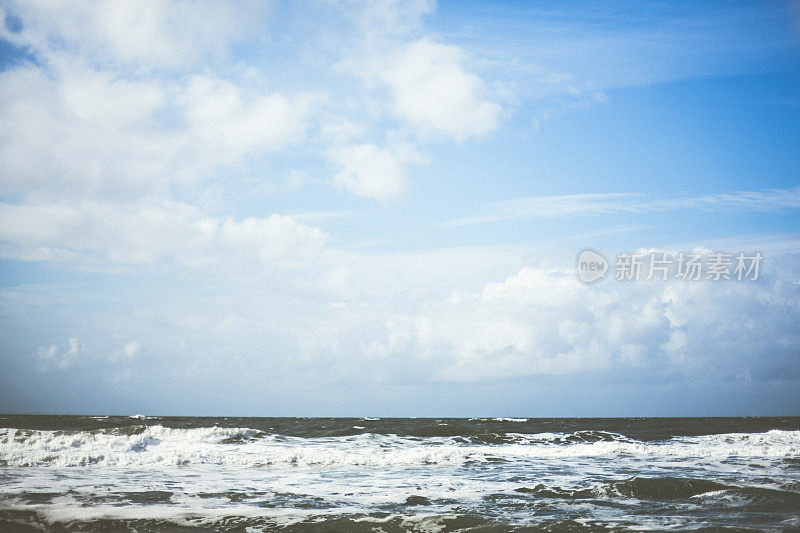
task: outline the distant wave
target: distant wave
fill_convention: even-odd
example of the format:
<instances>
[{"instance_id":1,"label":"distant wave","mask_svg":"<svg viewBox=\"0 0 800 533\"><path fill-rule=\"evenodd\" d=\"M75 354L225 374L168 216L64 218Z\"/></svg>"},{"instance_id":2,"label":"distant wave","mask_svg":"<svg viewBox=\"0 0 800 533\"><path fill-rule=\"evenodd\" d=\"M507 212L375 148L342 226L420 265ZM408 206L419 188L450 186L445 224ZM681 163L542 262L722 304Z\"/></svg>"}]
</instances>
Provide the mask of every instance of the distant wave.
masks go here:
<instances>
[{"instance_id":1,"label":"distant wave","mask_svg":"<svg viewBox=\"0 0 800 533\"><path fill-rule=\"evenodd\" d=\"M494 418L472 418L468 420L473 421L479 421L500 422L514 422L521 423L528 422L529 418L515 418L499 417Z\"/></svg>"}]
</instances>

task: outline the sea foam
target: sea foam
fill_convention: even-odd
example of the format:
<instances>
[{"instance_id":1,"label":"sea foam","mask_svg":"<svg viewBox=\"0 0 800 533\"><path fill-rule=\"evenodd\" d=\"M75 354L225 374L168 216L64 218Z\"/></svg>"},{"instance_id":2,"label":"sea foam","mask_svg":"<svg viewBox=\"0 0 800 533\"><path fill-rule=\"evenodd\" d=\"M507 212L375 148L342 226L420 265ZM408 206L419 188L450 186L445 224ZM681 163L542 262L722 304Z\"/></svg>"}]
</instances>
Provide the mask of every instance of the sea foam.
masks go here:
<instances>
[{"instance_id":1,"label":"sea foam","mask_svg":"<svg viewBox=\"0 0 800 533\"><path fill-rule=\"evenodd\" d=\"M90 465L127 466L206 464L226 464L248 466L289 465L295 466L338 465L393 466L439 464L461 464L467 462L515 461L554 458L608 457L649 458L702 458L757 457L768 458L797 457L800 453L800 431L774 430L762 433L734 433L675 438L663 441L645 442L606 432L511 434L514 442L502 444L476 444L450 437L411 438L367 433L343 437L305 438L268 434L255 429L212 427L181 429L152 425L90 432L49 431L0 428L0 463L10 466L37 466L74 467Z\"/></svg>"}]
</instances>

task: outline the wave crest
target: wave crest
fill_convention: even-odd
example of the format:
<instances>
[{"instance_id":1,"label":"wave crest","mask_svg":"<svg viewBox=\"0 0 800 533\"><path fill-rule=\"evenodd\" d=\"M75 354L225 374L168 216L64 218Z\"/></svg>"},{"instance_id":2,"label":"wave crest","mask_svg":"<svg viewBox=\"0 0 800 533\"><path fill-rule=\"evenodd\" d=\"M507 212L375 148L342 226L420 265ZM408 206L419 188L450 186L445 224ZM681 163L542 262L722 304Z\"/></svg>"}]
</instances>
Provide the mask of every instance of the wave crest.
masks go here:
<instances>
[{"instance_id":1,"label":"wave crest","mask_svg":"<svg viewBox=\"0 0 800 533\"><path fill-rule=\"evenodd\" d=\"M127 466L202 464L228 464L248 466L260 466L281 464L299 466L332 465L417 466L429 464L462 464L466 463L590 457L625 457L650 459L701 458L725 459L732 457L789 458L800 456L800 431L773 430L765 433L743 433L683 437L654 442L642 442L609 432L583 431L568 434L556 433L488 435L483 439L436 436L423 438L364 433L350 436L307 438L270 435L255 429L211 427L185 429L138 425L93 432L77 432L0 429L0 464L11 466L48 466L67 467L92 465Z\"/></svg>"}]
</instances>

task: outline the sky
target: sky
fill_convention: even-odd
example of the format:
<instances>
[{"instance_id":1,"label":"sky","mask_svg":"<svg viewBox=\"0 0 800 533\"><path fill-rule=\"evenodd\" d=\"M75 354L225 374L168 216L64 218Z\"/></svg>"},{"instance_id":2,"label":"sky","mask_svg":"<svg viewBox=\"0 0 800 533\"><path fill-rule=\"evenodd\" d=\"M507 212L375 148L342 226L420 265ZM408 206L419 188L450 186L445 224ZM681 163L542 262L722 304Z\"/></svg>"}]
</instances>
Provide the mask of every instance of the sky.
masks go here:
<instances>
[{"instance_id":1,"label":"sky","mask_svg":"<svg viewBox=\"0 0 800 533\"><path fill-rule=\"evenodd\" d=\"M190 2L171 0L81 2L0 0L0 412L240 416L709 416L800 415L800 4L776 2L466 2L446 1ZM620 254L663 255L762 255L757 279L646 279L616 280ZM579 278L577 256L588 248L608 260L607 276L589 285Z\"/></svg>"}]
</instances>

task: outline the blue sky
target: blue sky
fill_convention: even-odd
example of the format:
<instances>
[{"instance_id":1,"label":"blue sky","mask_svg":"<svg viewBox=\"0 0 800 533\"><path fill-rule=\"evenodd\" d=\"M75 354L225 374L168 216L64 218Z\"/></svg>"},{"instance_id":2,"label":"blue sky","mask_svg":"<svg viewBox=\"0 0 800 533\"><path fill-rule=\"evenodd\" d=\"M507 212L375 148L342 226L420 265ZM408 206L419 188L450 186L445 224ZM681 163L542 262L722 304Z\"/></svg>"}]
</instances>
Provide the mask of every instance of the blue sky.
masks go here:
<instances>
[{"instance_id":1,"label":"blue sky","mask_svg":"<svg viewBox=\"0 0 800 533\"><path fill-rule=\"evenodd\" d=\"M602 416L799 414L800 396L800 8L790 3L608 3L371 2L264 3L220 2L1 2L0 10L0 411L281 416ZM577 254L590 247L612 260L623 251L763 253L764 263L758 281L661 281L580 283L574 271Z\"/></svg>"}]
</instances>

